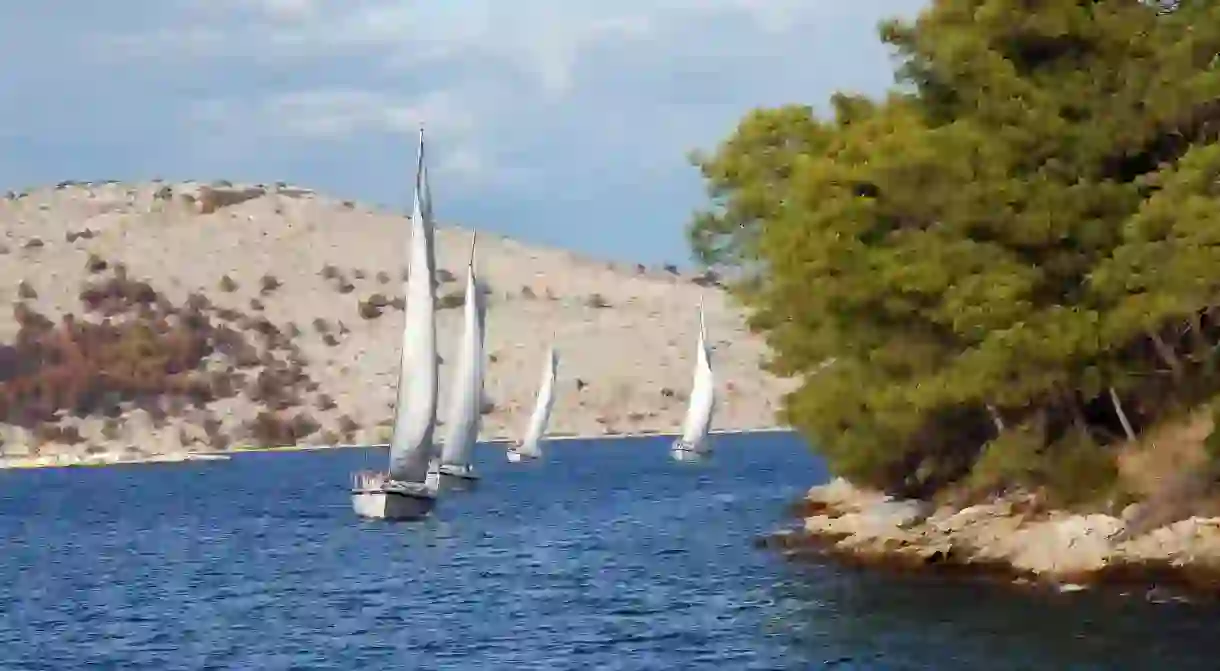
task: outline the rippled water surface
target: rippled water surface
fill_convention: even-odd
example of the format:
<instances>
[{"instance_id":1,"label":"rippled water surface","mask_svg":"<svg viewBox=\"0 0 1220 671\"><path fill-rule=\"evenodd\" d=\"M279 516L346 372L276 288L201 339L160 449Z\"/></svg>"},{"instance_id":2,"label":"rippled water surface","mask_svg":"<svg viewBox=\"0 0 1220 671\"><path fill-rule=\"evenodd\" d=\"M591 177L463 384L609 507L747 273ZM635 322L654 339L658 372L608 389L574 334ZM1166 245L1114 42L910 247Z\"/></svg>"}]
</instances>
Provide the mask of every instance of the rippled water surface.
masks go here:
<instances>
[{"instance_id":1,"label":"rippled water surface","mask_svg":"<svg viewBox=\"0 0 1220 671\"><path fill-rule=\"evenodd\" d=\"M723 437L714 462L699 468L669 462L664 438L554 444L541 465L509 465L494 447L478 453L485 480L477 490L446 497L430 522L411 524L358 522L347 501L348 472L382 463L385 452L373 450L241 455L225 462L0 473L0 669L744 669L1220 669L1220 615L1203 608L1097 595L1029 596L977 584L894 579L821 565L793 566L750 546L751 539L781 523L783 506L824 474L798 439L782 435Z\"/></svg>"}]
</instances>

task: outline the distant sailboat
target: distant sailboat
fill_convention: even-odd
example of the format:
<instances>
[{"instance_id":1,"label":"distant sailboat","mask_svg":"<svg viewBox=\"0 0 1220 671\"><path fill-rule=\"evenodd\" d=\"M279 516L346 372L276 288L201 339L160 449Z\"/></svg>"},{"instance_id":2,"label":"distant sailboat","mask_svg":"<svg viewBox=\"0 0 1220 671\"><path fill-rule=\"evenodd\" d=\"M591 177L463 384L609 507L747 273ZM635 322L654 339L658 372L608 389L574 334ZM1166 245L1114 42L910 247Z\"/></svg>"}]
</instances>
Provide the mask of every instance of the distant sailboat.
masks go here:
<instances>
[{"instance_id":1,"label":"distant sailboat","mask_svg":"<svg viewBox=\"0 0 1220 671\"><path fill-rule=\"evenodd\" d=\"M707 341L706 328L702 301L699 302L699 329L692 389L689 402L680 437L673 443L671 452L674 459L680 461L697 461L711 453L708 436L712 421L715 402L715 387Z\"/></svg>"},{"instance_id":2,"label":"distant sailboat","mask_svg":"<svg viewBox=\"0 0 1220 671\"><path fill-rule=\"evenodd\" d=\"M517 462L527 459L539 459L542 455L540 443L546 431L554 401L554 391L558 362L558 357L553 344L549 349L544 363L541 382L536 401L526 432L522 440L507 451L508 461Z\"/></svg>"},{"instance_id":3,"label":"distant sailboat","mask_svg":"<svg viewBox=\"0 0 1220 671\"><path fill-rule=\"evenodd\" d=\"M479 435L484 395L484 374L485 304L475 276L475 239L472 244L465 291L464 328L456 365L440 464L437 469L440 477L474 482L478 477L471 466L471 456Z\"/></svg>"},{"instance_id":4,"label":"distant sailboat","mask_svg":"<svg viewBox=\"0 0 1220 671\"><path fill-rule=\"evenodd\" d=\"M415 193L411 221L408 276L405 283L406 308L388 472L362 471L353 475L352 504L356 514L363 517L398 520L421 519L434 509L439 490L439 481L430 464L434 457L434 439L438 388L435 315L435 257L433 247L433 224L424 155L424 138L421 128Z\"/></svg>"}]
</instances>

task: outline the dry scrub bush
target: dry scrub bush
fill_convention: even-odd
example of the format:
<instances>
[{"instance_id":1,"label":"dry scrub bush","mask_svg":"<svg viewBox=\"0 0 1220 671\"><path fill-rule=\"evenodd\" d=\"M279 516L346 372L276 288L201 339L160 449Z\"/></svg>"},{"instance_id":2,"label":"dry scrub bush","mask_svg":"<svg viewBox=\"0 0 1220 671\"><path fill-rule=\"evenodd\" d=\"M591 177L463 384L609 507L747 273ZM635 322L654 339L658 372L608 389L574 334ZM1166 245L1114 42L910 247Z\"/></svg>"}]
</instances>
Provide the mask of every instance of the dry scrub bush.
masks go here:
<instances>
[{"instance_id":1,"label":"dry scrub bush","mask_svg":"<svg viewBox=\"0 0 1220 671\"><path fill-rule=\"evenodd\" d=\"M246 424L246 429L251 440L258 446L278 446L295 444L307 436L319 430L321 426L307 413L301 412L290 418L285 419L273 413L264 411L260 413L257 417Z\"/></svg>"},{"instance_id":2,"label":"dry scrub bush","mask_svg":"<svg viewBox=\"0 0 1220 671\"><path fill-rule=\"evenodd\" d=\"M210 214L226 207L230 207L265 195L265 189L256 187L243 189L234 189L226 187L220 189L209 187L203 187L200 191L197 201L199 205L200 214Z\"/></svg>"},{"instance_id":3,"label":"dry scrub bush","mask_svg":"<svg viewBox=\"0 0 1220 671\"><path fill-rule=\"evenodd\" d=\"M129 279L122 265L115 265L113 275L84 284L79 295L86 319L67 313L57 324L21 301L12 306L19 329L12 343L0 344L0 420L27 427L55 424L64 416L121 416L124 405L146 409L156 422L164 422L167 407L177 414L191 405L199 406L236 394L243 379L235 370L264 365L256 346L230 325L213 321L206 296L192 294L182 306L173 304L146 282ZM298 389L308 380L299 364L284 364L261 371L254 386L269 407L282 407L299 397ZM271 341L270 346L284 348L273 324L255 319L256 332ZM227 359L228 367L205 366L207 359ZM108 422L102 433L117 434L117 426Z\"/></svg>"}]
</instances>

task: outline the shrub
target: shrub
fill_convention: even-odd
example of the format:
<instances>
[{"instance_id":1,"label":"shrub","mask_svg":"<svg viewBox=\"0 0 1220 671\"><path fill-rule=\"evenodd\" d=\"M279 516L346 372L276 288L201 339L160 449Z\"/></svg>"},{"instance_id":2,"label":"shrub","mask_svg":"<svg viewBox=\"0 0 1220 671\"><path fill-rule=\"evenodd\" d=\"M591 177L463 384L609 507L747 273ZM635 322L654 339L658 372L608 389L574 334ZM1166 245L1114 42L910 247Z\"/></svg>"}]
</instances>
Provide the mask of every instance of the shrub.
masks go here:
<instances>
[{"instance_id":1,"label":"shrub","mask_svg":"<svg viewBox=\"0 0 1220 671\"><path fill-rule=\"evenodd\" d=\"M220 319L232 323L237 322L245 318L244 314L232 308L219 307L214 309L214 314Z\"/></svg>"},{"instance_id":2,"label":"shrub","mask_svg":"<svg viewBox=\"0 0 1220 671\"><path fill-rule=\"evenodd\" d=\"M193 292L188 295L185 305L187 310L194 312L202 312L212 308L212 304L209 298L204 294L197 292Z\"/></svg>"},{"instance_id":3,"label":"shrub","mask_svg":"<svg viewBox=\"0 0 1220 671\"><path fill-rule=\"evenodd\" d=\"M108 267L109 263L97 255L91 253L86 260L85 268L90 273L99 273L105 271Z\"/></svg>"},{"instance_id":4,"label":"shrub","mask_svg":"<svg viewBox=\"0 0 1220 671\"><path fill-rule=\"evenodd\" d=\"M219 289L224 292L229 293L235 292L239 288L237 283L227 274L221 277L219 284Z\"/></svg>"},{"instance_id":5,"label":"shrub","mask_svg":"<svg viewBox=\"0 0 1220 671\"><path fill-rule=\"evenodd\" d=\"M437 305L437 309L440 310L462 307L465 303L465 291L453 291L438 298Z\"/></svg>"},{"instance_id":6,"label":"shrub","mask_svg":"<svg viewBox=\"0 0 1220 671\"><path fill-rule=\"evenodd\" d=\"M224 208L234 206L265 195L265 189L257 187L241 189L233 189L231 183L221 180L214 183L213 187L205 187L201 188L198 196L199 210L201 214L210 214Z\"/></svg>"},{"instance_id":7,"label":"shrub","mask_svg":"<svg viewBox=\"0 0 1220 671\"><path fill-rule=\"evenodd\" d=\"M344 440L350 442L355 440L356 435L360 428L358 423L348 415L344 414L338 418L337 423L338 430Z\"/></svg>"},{"instance_id":8,"label":"shrub","mask_svg":"<svg viewBox=\"0 0 1220 671\"><path fill-rule=\"evenodd\" d=\"M375 319L381 316L384 308L387 303L384 296L378 294L374 294L368 298L358 302L358 313L364 319L368 320Z\"/></svg>"},{"instance_id":9,"label":"shrub","mask_svg":"<svg viewBox=\"0 0 1220 671\"><path fill-rule=\"evenodd\" d=\"M66 416L104 416L103 434L112 439L119 434L118 418L125 403L147 410L154 422L163 423L169 413L179 413L191 405L201 405L236 393L237 378L231 366L219 368L207 363L219 356L246 365L259 364L258 354L242 335L228 326L213 324L202 308L203 297L190 297L183 306L174 305L145 282L129 279L118 266L113 276L86 284L81 293L85 319L68 314L57 325L21 301L12 306L19 330L12 344L0 344L0 418L25 427L51 426ZM261 380L268 403L278 407L299 397L299 389L310 381L299 366L285 364L273 371L274 381ZM66 428L54 438L74 440L72 430ZM268 333L276 333L265 320L255 324ZM107 315L105 322L90 321L90 315Z\"/></svg>"},{"instance_id":10,"label":"shrub","mask_svg":"<svg viewBox=\"0 0 1220 671\"><path fill-rule=\"evenodd\" d=\"M282 286L281 281L276 276L268 274L264 274L260 280L260 294L265 296L273 292Z\"/></svg>"},{"instance_id":11,"label":"shrub","mask_svg":"<svg viewBox=\"0 0 1220 671\"><path fill-rule=\"evenodd\" d=\"M696 285L705 287L720 286L721 280L719 274L712 270L708 270L703 273L695 277L691 281Z\"/></svg>"}]
</instances>

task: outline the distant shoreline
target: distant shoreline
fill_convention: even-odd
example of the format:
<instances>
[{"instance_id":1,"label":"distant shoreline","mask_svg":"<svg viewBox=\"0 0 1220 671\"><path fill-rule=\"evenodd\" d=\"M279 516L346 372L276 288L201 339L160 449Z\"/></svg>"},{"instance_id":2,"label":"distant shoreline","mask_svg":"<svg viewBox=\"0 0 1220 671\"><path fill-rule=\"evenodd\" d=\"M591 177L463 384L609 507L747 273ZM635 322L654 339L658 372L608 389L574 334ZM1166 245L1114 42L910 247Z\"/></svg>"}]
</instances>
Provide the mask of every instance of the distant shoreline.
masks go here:
<instances>
[{"instance_id":1,"label":"distant shoreline","mask_svg":"<svg viewBox=\"0 0 1220 671\"><path fill-rule=\"evenodd\" d=\"M366 448L388 448L388 443L369 444L307 445L295 445L264 447L238 447L227 450L201 453L199 454L225 454L253 452L309 451L322 450ZM620 440L640 438L677 436L677 432L635 432L637 433L570 435L556 435L547 437L545 442L559 442L585 440ZM789 427L762 427L751 429L731 429L711 431L712 436L763 433L787 433L795 430ZM498 436L493 438L479 441L479 445L509 444L513 442L512 438Z\"/></svg>"},{"instance_id":2,"label":"distant shoreline","mask_svg":"<svg viewBox=\"0 0 1220 671\"><path fill-rule=\"evenodd\" d=\"M388 443L373 444L301 445L270 446L266 447L242 446L216 451L186 451L149 455L132 458L119 453L82 456L68 455L25 457L0 457L0 470L20 470L58 468L91 468L140 464L227 460L232 454L253 453L296 452L364 448L388 448ZM576 435L557 435L547 438L547 442L560 442L582 440L621 440L639 438L677 436L677 432L639 432L637 433ZM731 429L712 431L712 435L724 435L782 433L792 432L793 428L779 426L748 429ZM511 438L499 436L479 443L484 445L507 444L512 442Z\"/></svg>"}]
</instances>

